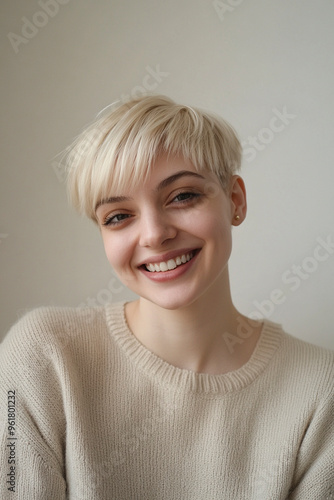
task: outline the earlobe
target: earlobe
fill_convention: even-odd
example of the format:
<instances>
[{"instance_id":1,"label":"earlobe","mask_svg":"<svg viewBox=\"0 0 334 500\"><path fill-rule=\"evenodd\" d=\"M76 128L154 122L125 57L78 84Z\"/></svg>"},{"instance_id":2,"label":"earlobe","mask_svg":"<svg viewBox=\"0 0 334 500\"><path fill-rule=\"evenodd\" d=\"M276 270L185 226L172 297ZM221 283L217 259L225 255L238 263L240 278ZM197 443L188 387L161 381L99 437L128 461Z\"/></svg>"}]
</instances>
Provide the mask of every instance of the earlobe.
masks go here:
<instances>
[{"instance_id":1,"label":"earlobe","mask_svg":"<svg viewBox=\"0 0 334 500\"><path fill-rule=\"evenodd\" d=\"M230 198L231 200L231 206L232 224L236 226L242 223L246 217L247 209L246 188L243 180L240 176L236 175L231 178Z\"/></svg>"}]
</instances>

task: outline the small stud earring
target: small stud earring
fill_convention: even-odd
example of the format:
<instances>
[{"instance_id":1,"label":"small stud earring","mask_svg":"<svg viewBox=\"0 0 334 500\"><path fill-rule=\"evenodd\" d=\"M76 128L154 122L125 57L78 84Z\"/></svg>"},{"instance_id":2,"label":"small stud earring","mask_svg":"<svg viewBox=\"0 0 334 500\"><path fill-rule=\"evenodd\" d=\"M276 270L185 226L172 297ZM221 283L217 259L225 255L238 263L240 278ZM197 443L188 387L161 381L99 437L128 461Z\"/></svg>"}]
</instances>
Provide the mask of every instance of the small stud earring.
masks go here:
<instances>
[{"instance_id":1,"label":"small stud earring","mask_svg":"<svg viewBox=\"0 0 334 500\"><path fill-rule=\"evenodd\" d=\"M235 220L240 220L240 216L239 215L235 215L234 219L235 217Z\"/></svg>"}]
</instances>

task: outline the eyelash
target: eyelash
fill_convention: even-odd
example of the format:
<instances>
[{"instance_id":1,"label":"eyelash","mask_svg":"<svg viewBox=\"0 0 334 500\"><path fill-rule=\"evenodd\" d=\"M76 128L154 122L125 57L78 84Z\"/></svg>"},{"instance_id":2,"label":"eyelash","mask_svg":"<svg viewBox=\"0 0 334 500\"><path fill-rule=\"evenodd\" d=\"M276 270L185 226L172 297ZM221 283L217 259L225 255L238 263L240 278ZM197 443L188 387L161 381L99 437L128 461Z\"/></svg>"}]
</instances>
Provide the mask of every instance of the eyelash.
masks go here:
<instances>
[{"instance_id":1,"label":"eyelash","mask_svg":"<svg viewBox=\"0 0 334 500\"><path fill-rule=\"evenodd\" d=\"M123 223L130 215L129 214L125 214L119 213L106 218L102 224L104 226L116 226ZM125 216L125 218L120 220L114 220L118 217L120 217L121 216Z\"/></svg>"},{"instance_id":2,"label":"eyelash","mask_svg":"<svg viewBox=\"0 0 334 500\"><path fill-rule=\"evenodd\" d=\"M187 196L187 198L178 201L177 203L190 203L194 201L200 197L201 196L199 193L193 192L183 191L185 192L180 192L179 194L174 197L172 201L177 200L175 199L181 196Z\"/></svg>"},{"instance_id":3,"label":"eyelash","mask_svg":"<svg viewBox=\"0 0 334 500\"><path fill-rule=\"evenodd\" d=\"M177 204L191 204L201 197L201 194L194 192L185 191L179 193L172 199L171 203L175 202L176 199L183 196L186 196L186 198L176 201ZM112 226L114 227L123 223L127 219L132 216L129 214L118 213L106 218L101 225L106 226ZM121 220L114 220L118 217L121 217L124 216Z\"/></svg>"}]
</instances>

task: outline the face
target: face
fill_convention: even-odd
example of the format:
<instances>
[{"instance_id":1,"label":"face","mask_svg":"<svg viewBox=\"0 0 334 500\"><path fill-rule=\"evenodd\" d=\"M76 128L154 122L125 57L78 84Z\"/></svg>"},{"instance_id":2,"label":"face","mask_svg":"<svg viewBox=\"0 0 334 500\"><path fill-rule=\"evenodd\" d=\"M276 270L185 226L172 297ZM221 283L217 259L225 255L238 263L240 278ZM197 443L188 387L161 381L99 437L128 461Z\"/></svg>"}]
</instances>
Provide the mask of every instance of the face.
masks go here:
<instances>
[{"instance_id":1,"label":"face","mask_svg":"<svg viewBox=\"0 0 334 500\"><path fill-rule=\"evenodd\" d=\"M113 193L112 197L98 207L96 213L103 240L107 258L122 282L136 294L166 309L176 309L186 307L211 294L221 293L228 280L227 265L231 250L231 226L240 224L245 216L246 206L244 186L239 176L233 176L228 193L223 190L215 174L205 171L198 172L190 162L180 158L162 156L154 164L149 178L143 185L123 193ZM237 213L240 218L237 222L234 218Z\"/></svg>"}]
</instances>

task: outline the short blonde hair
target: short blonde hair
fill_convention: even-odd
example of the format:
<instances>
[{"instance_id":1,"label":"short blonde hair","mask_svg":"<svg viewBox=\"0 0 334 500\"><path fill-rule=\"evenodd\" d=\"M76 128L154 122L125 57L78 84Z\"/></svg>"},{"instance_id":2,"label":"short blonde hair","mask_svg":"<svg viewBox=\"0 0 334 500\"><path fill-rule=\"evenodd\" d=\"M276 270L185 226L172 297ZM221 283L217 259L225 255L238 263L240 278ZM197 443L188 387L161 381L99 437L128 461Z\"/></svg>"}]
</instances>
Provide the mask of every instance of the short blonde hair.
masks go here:
<instances>
[{"instance_id":1,"label":"short blonde hair","mask_svg":"<svg viewBox=\"0 0 334 500\"><path fill-rule=\"evenodd\" d=\"M166 96L144 96L125 103L119 103L84 130L67 150L67 173L68 191L71 202L78 211L96 222L96 207L105 199L125 189L129 189L145 181L155 160L162 154L177 155L189 160L197 170L208 170L216 174L225 190L228 186L230 178L240 168L242 153L241 145L233 128L223 119L189 106L177 104Z\"/></svg>"}]
</instances>

